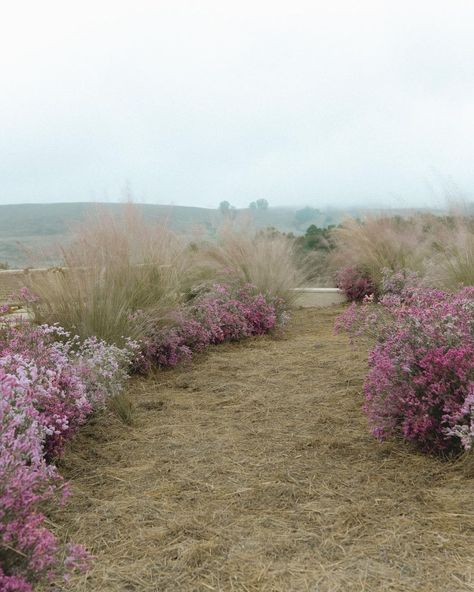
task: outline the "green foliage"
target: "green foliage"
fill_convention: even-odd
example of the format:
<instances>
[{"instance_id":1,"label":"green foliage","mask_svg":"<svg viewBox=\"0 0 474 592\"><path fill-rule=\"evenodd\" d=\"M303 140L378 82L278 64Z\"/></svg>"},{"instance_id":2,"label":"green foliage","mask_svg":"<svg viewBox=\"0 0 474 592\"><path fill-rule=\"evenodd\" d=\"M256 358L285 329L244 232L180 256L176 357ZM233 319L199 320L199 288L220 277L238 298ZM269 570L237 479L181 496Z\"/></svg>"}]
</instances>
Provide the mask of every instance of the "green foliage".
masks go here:
<instances>
[{"instance_id":1,"label":"green foliage","mask_svg":"<svg viewBox=\"0 0 474 592\"><path fill-rule=\"evenodd\" d=\"M260 210L268 210L269 206L269 202L265 199L262 198L255 201L252 201L249 205L249 209L253 211Z\"/></svg>"},{"instance_id":2,"label":"green foliage","mask_svg":"<svg viewBox=\"0 0 474 592\"><path fill-rule=\"evenodd\" d=\"M50 267L60 265L62 257L55 245L67 245L73 237L74 229L94 214L98 204L90 203L56 203L45 204L0 205L0 260L8 263L13 268L22 269L28 267ZM302 234L311 223L321 228L331 224L339 224L345 215L349 214L363 218L370 214L370 210L366 209L362 212L356 208L344 211L333 208L318 209L311 207L302 208L288 207L279 207L257 208L257 201L253 201L246 209L233 209L229 201L225 216L216 204L216 208L205 208L148 204L137 204L136 208L149 223L158 222L174 231L189 237L191 228L202 230L206 238L215 238L217 228L224 218L240 220L245 224L251 212L255 229L273 226L286 233L293 231L297 235ZM110 203L99 206L114 218L120 218L125 206L120 203ZM443 242L436 232L427 230L429 235L440 242L443 250ZM445 225L454 228L456 216L451 216L451 221ZM424 217L437 219L441 211L435 211L436 215ZM391 213L407 215L402 209ZM426 225L433 227L437 226L429 220ZM453 229L451 239L456 233Z\"/></svg>"},{"instance_id":3,"label":"green foliage","mask_svg":"<svg viewBox=\"0 0 474 592\"><path fill-rule=\"evenodd\" d=\"M269 204L267 200L262 198L257 200L256 201L256 208L262 210L267 210L269 206Z\"/></svg>"},{"instance_id":4,"label":"green foliage","mask_svg":"<svg viewBox=\"0 0 474 592\"><path fill-rule=\"evenodd\" d=\"M237 215L237 211L236 207L232 205L226 200L223 201L219 203L219 210L221 214L233 220L235 219Z\"/></svg>"},{"instance_id":5,"label":"green foliage","mask_svg":"<svg viewBox=\"0 0 474 592\"><path fill-rule=\"evenodd\" d=\"M326 228L320 228L313 224L308 227L303 238L303 248L308 251L313 250L329 251L334 248L331 236L332 230L336 227L332 224Z\"/></svg>"}]
</instances>

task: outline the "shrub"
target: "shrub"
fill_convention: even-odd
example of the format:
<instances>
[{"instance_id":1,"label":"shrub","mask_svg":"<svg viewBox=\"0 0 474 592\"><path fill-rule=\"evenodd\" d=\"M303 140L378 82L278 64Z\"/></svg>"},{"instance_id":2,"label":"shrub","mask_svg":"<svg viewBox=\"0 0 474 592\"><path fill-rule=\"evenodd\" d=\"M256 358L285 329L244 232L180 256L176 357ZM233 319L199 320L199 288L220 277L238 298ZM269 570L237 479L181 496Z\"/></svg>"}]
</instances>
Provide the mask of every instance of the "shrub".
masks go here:
<instances>
[{"instance_id":1,"label":"shrub","mask_svg":"<svg viewBox=\"0 0 474 592\"><path fill-rule=\"evenodd\" d=\"M4 320L0 326L0 590L15 590L31 591L33 584L55 580L78 568L84 568L87 561L87 553L80 547L72 545L64 548L48 529L44 513L45 504L63 504L67 496L67 488L54 467L47 463L63 451L67 439L71 437L94 409L102 406L108 398L121 392L126 376L126 370L135 355L137 345L131 341L124 350L92 338L83 343L57 326L37 326L27 323L14 324Z\"/></svg>"},{"instance_id":2,"label":"shrub","mask_svg":"<svg viewBox=\"0 0 474 592\"><path fill-rule=\"evenodd\" d=\"M381 295L394 295L402 297L411 296L412 292L422 287L423 283L419 273L404 269L394 272L386 268L382 270L382 278L379 293Z\"/></svg>"},{"instance_id":3,"label":"shrub","mask_svg":"<svg viewBox=\"0 0 474 592\"><path fill-rule=\"evenodd\" d=\"M75 367L85 388L87 399L93 410L101 409L108 400L115 398L123 393L124 386L129 377L129 370L140 356L140 344L130 339L125 339L124 347L120 348L115 345L107 343L94 337L89 338L81 343L77 336L72 337L68 336L68 340L61 345Z\"/></svg>"},{"instance_id":4,"label":"shrub","mask_svg":"<svg viewBox=\"0 0 474 592\"><path fill-rule=\"evenodd\" d=\"M33 591L32 584L46 580L51 581L77 567L84 568L88 556L81 547L73 546L63 550L54 535L47 528L44 515L41 510L45 502L63 503L68 492L54 467L46 464L43 454L43 441L45 432L36 403L34 391L26 377L20 372L18 376L7 373L4 368L0 369L0 590Z\"/></svg>"},{"instance_id":5,"label":"shrub","mask_svg":"<svg viewBox=\"0 0 474 592\"><path fill-rule=\"evenodd\" d=\"M331 265L337 270L346 267L351 267L364 270L376 288L380 287L384 269L389 269L393 272L405 269L424 272L427 254L431 252L431 243L430 232L424 231L425 218L421 216L405 219L395 216L372 216L362 220L348 219L331 233L336 248L331 256Z\"/></svg>"},{"instance_id":6,"label":"shrub","mask_svg":"<svg viewBox=\"0 0 474 592\"><path fill-rule=\"evenodd\" d=\"M304 250L314 250L327 252L333 249L334 247L332 240L332 233L335 227L333 224L327 227L321 228L313 224L311 224L307 229L305 235L297 239L298 244L300 244Z\"/></svg>"},{"instance_id":7,"label":"shrub","mask_svg":"<svg viewBox=\"0 0 474 592\"><path fill-rule=\"evenodd\" d=\"M336 286L342 290L350 302L361 302L365 297L374 295L376 291L374 283L368 274L359 268L353 267L348 267L339 271L336 275Z\"/></svg>"},{"instance_id":8,"label":"shrub","mask_svg":"<svg viewBox=\"0 0 474 592\"><path fill-rule=\"evenodd\" d=\"M338 320L337 327L347 329L352 335L370 334L379 341L369 353L369 372L365 382L365 408L373 434L381 439L397 434L425 451L448 453L470 448L474 439L474 288L467 288L456 294L452 294L433 289L412 287L402 290L399 295L390 294L382 298L379 304L352 305Z\"/></svg>"},{"instance_id":9,"label":"shrub","mask_svg":"<svg viewBox=\"0 0 474 592\"><path fill-rule=\"evenodd\" d=\"M181 362L190 360L194 352L200 352L210 345L263 334L282 325L286 318L283 303L277 298L271 299L258 292L254 286L246 285L239 287L226 284L215 284L198 292L194 298L173 315L170 320L171 324L150 333L145 341L144 354L145 368L153 364L162 367L172 367Z\"/></svg>"},{"instance_id":10,"label":"shrub","mask_svg":"<svg viewBox=\"0 0 474 592\"><path fill-rule=\"evenodd\" d=\"M294 240L284 235L267 230L256 233L250 229L227 226L220 230L216 245L209 248L206 254L211 271L211 277L224 283L237 282L254 285L262 294L271 298L278 298L285 301L288 305L292 304L296 296L293 289L302 283L302 275L296 263L295 246Z\"/></svg>"},{"instance_id":11,"label":"shrub","mask_svg":"<svg viewBox=\"0 0 474 592\"><path fill-rule=\"evenodd\" d=\"M0 590L31 592L36 584L48 584L67 577L69 572L87 567L88 555L80 546L63 546L48 529L44 512L50 504L63 504L67 496L67 488L51 461L63 452L66 442L86 420L93 410L103 407L109 399L116 402L113 410L128 424L133 420L131 402L121 395L130 365L145 371L152 365L169 367L188 359L209 345L265 333L283 326L287 318L286 305L280 298L262 294L255 286L237 284L204 285L192 292L189 301L168 315L168 324L147 325L146 340L140 344L125 337L123 347L109 345L95 337L81 339L57 325L34 325L29 323L6 321L6 307L0 308L2 319L0 326ZM20 294L26 304L36 304L36 298L26 289ZM134 312L130 321L141 323L140 317L148 312Z\"/></svg>"},{"instance_id":12,"label":"shrub","mask_svg":"<svg viewBox=\"0 0 474 592\"><path fill-rule=\"evenodd\" d=\"M389 269L392 273L407 270L418 273L429 285L455 291L461 287L474 284L474 218L470 209L466 207L451 211L449 215L437 216L430 214L415 214L408 218L387 215L367 217L363 220L349 219L331 232L331 241L336 245L330 256L330 265L337 270L346 266L364 269L380 292L384 269Z\"/></svg>"},{"instance_id":13,"label":"shrub","mask_svg":"<svg viewBox=\"0 0 474 592\"><path fill-rule=\"evenodd\" d=\"M432 264L429 270L429 275L432 282L447 289L456 290L463 286L474 285L474 217L459 214L451 216L437 233L432 260Z\"/></svg>"},{"instance_id":14,"label":"shrub","mask_svg":"<svg viewBox=\"0 0 474 592\"><path fill-rule=\"evenodd\" d=\"M127 370L138 346L135 342L128 342L128 348L121 348L110 346L99 340L91 338L82 343L58 326L36 326L26 322L15 325L5 323L0 330L0 367L9 373L20 377L32 390L36 407L41 410L39 420L44 428L46 436L45 447L46 453L50 457L61 453L65 443L77 430L91 412L104 404L106 398L117 394L121 389L127 376Z\"/></svg>"},{"instance_id":15,"label":"shrub","mask_svg":"<svg viewBox=\"0 0 474 592\"><path fill-rule=\"evenodd\" d=\"M146 325L173 308L182 301L182 284L190 274L191 259L186 256L186 244L162 225L148 223L141 217L135 206L128 204L118 216L100 209L83 224L78 227L71 243L62 247L62 268L57 268L46 274L31 274L29 288L40 297L34 308L37 322L50 324L59 323L62 327L84 339L94 337L122 346L126 337L139 338L143 335ZM146 315L135 316L136 311L146 311Z\"/></svg>"},{"instance_id":16,"label":"shrub","mask_svg":"<svg viewBox=\"0 0 474 592\"><path fill-rule=\"evenodd\" d=\"M0 367L9 374L17 376L32 393L32 402L40 412L37 418L44 430L45 436L45 448L47 455L51 457L61 452L67 439L74 434L93 409L87 398L85 386L81 380L78 371L71 363L60 345L55 343L49 327L37 327L27 324L17 327L3 328L0 344Z\"/></svg>"}]
</instances>

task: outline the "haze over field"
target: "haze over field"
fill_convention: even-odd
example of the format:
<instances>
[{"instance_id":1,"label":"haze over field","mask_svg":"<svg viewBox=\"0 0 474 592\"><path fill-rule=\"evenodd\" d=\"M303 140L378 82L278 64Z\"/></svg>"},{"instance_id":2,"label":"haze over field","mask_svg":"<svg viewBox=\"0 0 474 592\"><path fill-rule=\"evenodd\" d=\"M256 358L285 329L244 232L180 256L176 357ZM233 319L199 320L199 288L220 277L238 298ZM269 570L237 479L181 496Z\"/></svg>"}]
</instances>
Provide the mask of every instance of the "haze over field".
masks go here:
<instances>
[{"instance_id":1,"label":"haze over field","mask_svg":"<svg viewBox=\"0 0 474 592\"><path fill-rule=\"evenodd\" d=\"M22 267L41 266L57 262L57 244L68 242L79 225L102 214L105 210L119 217L124 210L123 204L59 203L53 204L40 204L0 205L0 265L6 263L12 267ZM233 210L226 214L216 209L176 206L164 206L149 204L137 204L136 208L149 223L157 222L190 239L214 238L218 228L227 223L232 219L238 224L246 226L250 223L255 229L259 228L274 227L281 231L302 234L311 223L324 227L340 221L344 215L343 211L305 208L298 210L290 208L271 208L263 210Z\"/></svg>"},{"instance_id":2,"label":"haze over field","mask_svg":"<svg viewBox=\"0 0 474 592\"><path fill-rule=\"evenodd\" d=\"M474 148L474 3L466 1L446 2L422 0L394 2L368 1L244 1L90 2L72 3L53 1L38 3L10 3L3 8L0 29L0 61L4 91L0 97L0 204L81 201L116 201L122 198L127 182L138 202L214 207L223 199L241 208L257 198L266 198L271 205L352 206L440 206L452 178L467 197L474 195L474 169L471 161Z\"/></svg>"}]
</instances>

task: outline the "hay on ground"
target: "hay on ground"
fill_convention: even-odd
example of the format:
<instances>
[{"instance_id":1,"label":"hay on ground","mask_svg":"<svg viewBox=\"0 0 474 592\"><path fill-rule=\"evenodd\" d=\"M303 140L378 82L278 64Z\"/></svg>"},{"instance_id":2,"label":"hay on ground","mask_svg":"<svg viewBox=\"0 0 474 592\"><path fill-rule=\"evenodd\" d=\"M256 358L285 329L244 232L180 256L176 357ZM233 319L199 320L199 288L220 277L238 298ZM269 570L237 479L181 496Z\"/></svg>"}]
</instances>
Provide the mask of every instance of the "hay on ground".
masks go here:
<instances>
[{"instance_id":1,"label":"hay on ground","mask_svg":"<svg viewBox=\"0 0 474 592\"><path fill-rule=\"evenodd\" d=\"M337 310L299 310L285 339L264 338L214 348L190 368L159 373L154 379L133 381L129 393L134 406L134 424L128 427L106 412L90 423L73 443L62 464L62 473L71 481L73 497L65 509L53 517L59 534L85 544L97 557L91 572L72 581L71 592L255 591L372 592L440 592L474 590L474 463L468 458L453 464L417 453L403 443L378 444L369 434L362 410L362 384L366 369L366 351L351 346L344 336L334 336L332 326Z\"/></svg>"}]
</instances>

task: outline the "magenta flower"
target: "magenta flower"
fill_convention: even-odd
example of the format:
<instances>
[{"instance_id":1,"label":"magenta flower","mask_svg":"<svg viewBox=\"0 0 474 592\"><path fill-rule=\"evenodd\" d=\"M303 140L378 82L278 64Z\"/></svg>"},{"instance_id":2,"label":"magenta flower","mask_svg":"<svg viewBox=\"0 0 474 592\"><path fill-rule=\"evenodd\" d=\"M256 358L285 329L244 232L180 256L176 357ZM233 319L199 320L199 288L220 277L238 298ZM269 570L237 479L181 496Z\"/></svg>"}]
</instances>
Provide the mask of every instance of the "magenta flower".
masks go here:
<instances>
[{"instance_id":1,"label":"magenta flower","mask_svg":"<svg viewBox=\"0 0 474 592\"><path fill-rule=\"evenodd\" d=\"M415 286L413 281L400 285L400 277L391 282L393 289L376 304L351 305L336 321L336 330L346 330L353 338L364 334L377 342L369 354L369 372L365 382L365 408L373 434L381 440L396 434L429 452L448 452L471 448L474 438L474 287L466 288L456 294Z\"/></svg>"}]
</instances>

